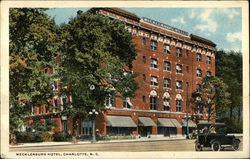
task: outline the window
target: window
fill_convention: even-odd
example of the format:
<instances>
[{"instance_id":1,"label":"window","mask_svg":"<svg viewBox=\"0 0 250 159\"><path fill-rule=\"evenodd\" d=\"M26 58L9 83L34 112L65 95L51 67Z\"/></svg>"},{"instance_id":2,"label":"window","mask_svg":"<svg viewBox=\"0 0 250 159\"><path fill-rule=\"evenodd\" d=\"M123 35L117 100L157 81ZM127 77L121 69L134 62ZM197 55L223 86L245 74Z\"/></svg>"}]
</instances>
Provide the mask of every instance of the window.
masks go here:
<instances>
[{"instance_id":1,"label":"window","mask_svg":"<svg viewBox=\"0 0 250 159\"><path fill-rule=\"evenodd\" d=\"M61 110L63 110L65 105L67 104L67 97L66 96L62 96L61 99L61 104L62 102L61 106Z\"/></svg>"},{"instance_id":2,"label":"window","mask_svg":"<svg viewBox=\"0 0 250 159\"><path fill-rule=\"evenodd\" d=\"M105 106L108 107L114 107L115 106L115 102L114 95L109 94L105 99Z\"/></svg>"},{"instance_id":3,"label":"window","mask_svg":"<svg viewBox=\"0 0 250 159\"><path fill-rule=\"evenodd\" d=\"M158 66L157 67L158 63L157 59L155 59L151 58L150 63L151 61L151 68L152 68L156 69Z\"/></svg>"},{"instance_id":4,"label":"window","mask_svg":"<svg viewBox=\"0 0 250 159\"><path fill-rule=\"evenodd\" d=\"M39 114L43 114L43 106L40 106L39 109Z\"/></svg>"},{"instance_id":5,"label":"window","mask_svg":"<svg viewBox=\"0 0 250 159\"><path fill-rule=\"evenodd\" d=\"M189 56L189 50L186 50L186 56Z\"/></svg>"},{"instance_id":6,"label":"window","mask_svg":"<svg viewBox=\"0 0 250 159\"><path fill-rule=\"evenodd\" d=\"M164 87L167 88L171 88L171 80L167 78L164 78Z\"/></svg>"},{"instance_id":7,"label":"window","mask_svg":"<svg viewBox=\"0 0 250 159\"><path fill-rule=\"evenodd\" d=\"M171 66L170 62L165 61L164 64L164 71L170 71L171 70Z\"/></svg>"},{"instance_id":8,"label":"window","mask_svg":"<svg viewBox=\"0 0 250 159\"><path fill-rule=\"evenodd\" d=\"M165 111L170 111L170 98L164 98L163 102L164 110Z\"/></svg>"},{"instance_id":9,"label":"window","mask_svg":"<svg viewBox=\"0 0 250 159\"><path fill-rule=\"evenodd\" d=\"M170 54L170 46L166 44L164 44L164 53Z\"/></svg>"},{"instance_id":10,"label":"window","mask_svg":"<svg viewBox=\"0 0 250 159\"><path fill-rule=\"evenodd\" d=\"M147 75L143 74L143 81L146 81L146 76Z\"/></svg>"},{"instance_id":11,"label":"window","mask_svg":"<svg viewBox=\"0 0 250 159\"><path fill-rule=\"evenodd\" d=\"M144 96L142 96L142 99L143 103L146 103L146 97Z\"/></svg>"},{"instance_id":12,"label":"window","mask_svg":"<svg viewBox=\"0 0 250 159\"><path fill-rule=\"evenodd\" d=\"M153 110L157 110L157 96L150 96L150 109Z\"/></svg>"},{"instance_id":13,"label":"window","mask_svg":"<svg viewBox=\"0 0 250 159\"><path fill-rule=\"evenodd\" d=\"M186 72L189 72L189 66L186 66Z\"/></svg>"},{"instance_id":14,"label":"window","mask_svg":"<svg viewBox=\"0 0 250 159\"><path fill-rule=\"evenodd\" d=\"M56 113L58 110L58 98L54 98L54 109Z\"/></svg>"},{"instance_id":15,"label":"window","mask_svg":"<svg viewBox=\"0 0 250 159\"><path fill-rule=\"evenodd\" d=\"M180 48L176 48L176 56L181 57L182 57L182 49Z\"/></svg>"},{"instance_id":16,"label":"window","mask_svg":"<svg viewBox=\"0 0 250 159\"><path fill-rule=\"evenodd\" d=\"M34 115L34 107L32 105L31 110L31 115Z\"/></svg>"},{"instance_id":17,"label":"window","mask_svg":"<svg viewBox=\"0 0 250 159\"><path fill-rule=\"evenodd\" d=\"M57 91L58 89L58 85L56 81L54 81L52 85L53 89L53 91Z\"/></svg>"},{"instance_id":18,"label":"window","mask_svg":"<svg viewBox=\"0 0 250 159\"><path fill-rule=\"evenodd\" d=\"M49 113L49 106L47 104L45 107L45 113ZM42 113L42 107L40 107L41 111Z\"/></svg>"},{"instance_id":19,"label":"window","mask_svg":"<svg viewBox=\"0 0 250 159\"><path fill-rule=\"evenodd\" d=\"M146 57L144 55L142 61L145 65L146 63Z\"/></svg>"},{"instance_id":20,"label":"window","mask_svg":"<svg viewBox=\"0 0 250 159\"><path fill-rule=\"evenodd\" d=\"M158 78L155 76L151 76L151 86L157 86L158 84Z\"/></svg>"},{"instance_id":21,"label":"window","mask_svg":"<svg viewBox=\"0 0 250 159\"><path fill-rule=\"evenodd\" d=\"M151 50L155 51L156 49L157 51L157 42L153 40L151 40L150 44Z\"/></svg>"},{"instance_id":22,"label":"window","mask_svg":"<svg viewBox=\"0 0 250 159\"><path fill-rule=\"evenodd\" d=\"M131 108L132 107L132 103L131 99L127 97L128 98L124 98L123 101L123 107L126 108Z\"/></svg>"},{"instance_id":23,"label":"window","mask_svg":"<svg viewBox=\"0 0 250 159\"><path fill-rule=\"evenodd\" d=\"M198 93L201 93L202 91L202 86L199 84L197 84L197 88L196 89Z\"/></svg>"},{"instance_id":24,"label":"window","mask_svg":"<svg viewBox=\"0 0 250 159\"><path fill-rule=\"evenodd\" d=\"M182 65L181 64L177 64L176 67L176 73L182 73Z\"/></svg>"},{"instance_id":25,"label":"window","mask_svg":"<svg viewBox=\"0 0 250 159\"><path fill-rule=\"evenodd\" d=\"M206 76L211 77L211 73L212 72L208 71L206 72Z\"/></svg>"},{"instance_id":26,"label":"window","mask_svg":"<svg viewBox=\"0 0 250 159\"><path fill-rule=\"evenodd\" d=\"M202 77L202 71L199 69L197 69L197 77Z\"/></svg>"},{"instance_id":27,"label":"window","mask_svg":"<svg viewBox=\"0 0 250 159\"><path fill-rule=\"evenodd\" d=\"M176 89L178 90L182 90L182 81L176 81Z\"/></svg>"},{"instance_id":28,"label":"window","mask_svg":"<svg viewBox=\"0 0 250 159\"><path fill-rule=\"evenodd\" d=\"M202 60L202 55L199 53L197 53L196 56L196 61L201 62Z\"/></svg>"},{"instance_id":29,"label":"window","mask_svg":"<svg viewBox=\"0 0 250 159\"><path fill-rule=\"evenodd\" d=\"M62 120L62 129L63 133L67 133L67 120Z\"/></svg>"},{"instance_id":30,"label":"window","mask_svg":"<svg viewBox=\"0 0 250 159\"><path fill-rule=\"evenodd\" d=\"M176 112L182 112L182 100L176 100Z\"/></svg>"},{"instance_id":31,"label":"window","mask_svg":"<svg viewBox=\"0 0 250 159\"><path fill-rule=\"evenodd\" d=\"M211 64L211 57L210 56L206 56L206 64Z\"/></svg>"},{"instance_id":32,"label":"window","mask_svg":"<svg viewBox=\"0 0 250 159\"><path fill-rule=\"evenodd\" d=\"M142 45L146 45L146 38L142 38Z\"/></svg>"}]
</instances>

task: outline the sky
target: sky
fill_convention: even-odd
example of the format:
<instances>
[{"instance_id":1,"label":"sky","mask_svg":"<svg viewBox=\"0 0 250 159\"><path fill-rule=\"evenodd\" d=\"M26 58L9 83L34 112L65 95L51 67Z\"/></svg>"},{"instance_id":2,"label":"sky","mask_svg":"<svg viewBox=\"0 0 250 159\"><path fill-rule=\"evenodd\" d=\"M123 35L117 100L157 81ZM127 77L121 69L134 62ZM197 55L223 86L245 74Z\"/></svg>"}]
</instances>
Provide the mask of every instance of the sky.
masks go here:
<instances>
[{"instance_id":1,"label":"sky","mask_svg":"<svg viewBox=\"0 0 250 159\"><path fill-rule=\"evenodd\" d=\"M222 49L227 51L231 50L238 51L242 51L242 43L241 39L242 29L242 12L241 8L120 8L133 13L142 18L143 17L149 18L160 22L177 28L187 32L190 34L194 34L202 37L212 41L217 44L217 48L218 50ZM48 15L55 19L56 24L68 23L69 19L76 16L78 10L82 10L84 12L90 8L52 8L47 11Z\"/></svg>"}]
</instances>

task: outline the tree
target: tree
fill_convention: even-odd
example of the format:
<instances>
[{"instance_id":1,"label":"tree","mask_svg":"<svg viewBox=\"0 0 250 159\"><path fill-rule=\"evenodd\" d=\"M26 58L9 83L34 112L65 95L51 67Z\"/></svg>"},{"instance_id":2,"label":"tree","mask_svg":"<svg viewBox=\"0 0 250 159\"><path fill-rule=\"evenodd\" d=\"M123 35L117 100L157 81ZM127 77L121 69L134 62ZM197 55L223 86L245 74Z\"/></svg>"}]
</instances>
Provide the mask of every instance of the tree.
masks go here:
<instances>
[{"instance_id":1,"label":"tree","mask_svg":"<svg viewBox=\"0 0 250 159\"><path fill-rule=\"evenodd\" d=\"M228 105L232 102L229 100L230 94L227 90L227 86L220 78L216 77L208 77L208 76L203 78L201 86L202 88L201 90L193 93L192 97L196 107L195 108L195 112L201 111L199 112L202 112L205 108L207 115L208 113L207 120L210 121L211 117L215 115L219 118L226 112L228 111Z\"/></svg>"},{"instance_id":2,"label":"tree","mask_svg":"<svg viewBox=\"0 0 250 159\"><path fill-rule=\"evenodd\" d=\"M230 94L230 96L231 104L229 105L228 106L230 110L229 116L230 120L233 120L234 118L238 118L238 120L241 120L242 115L241 114L243 102L242 95L242 54L241 52L229 51L227 52L223 50L220 50L216 55L216 76L222 79L228 86L228 90ZM237 113L234 113L235 110L238 110Z\"/></svg>"},{"instance_id":3,"label":"tree","mask_svg":"<svg viewBox=\"0 0 250 159\"><path fill-rule=\"evenodd\" d=\"M136 56L136 52L132 43L132 36L125 29L125 24L118 21L95 15L88 13L83 13L79 12L76 18L71 19L68 25L62 26L63 30L62 36L64 49L62 49L61 56L61 65L58 70L62 79L62 90L61 95L71 96L71 100L69 104L65 105L62 113L73 119L73 129L76 129L76 118L89 119L88 112L93 109L100 110L105 110L104 103L106 97L111 94L115 94L124 97L133 97L134 93L137 88L137 85L134 80L135 75L131 74L132 62ZM96 89L91 90L90 86Z\"/></svg>"},{"instance_id":4,"label":"tree","mask_svg":"<svg viewBox=\"0 0 250 159\"><path fill-rule=\"evenodd\" d=\"M53 77L44 73L43 68L46 67L53 67L55 64L54 59L54 55L57 51L58 46L57 39L57 35L58 29L50 18L44 13L45 9L21 8L10 8L9 35L10 35L9 52L10 93L10 130L12 143L15 143L15 133L23 123L23 117L31 113L32 107L41 105L42 104L49 104L48 100L52 95L50 84Z\"/></svg>"}]
</instances>

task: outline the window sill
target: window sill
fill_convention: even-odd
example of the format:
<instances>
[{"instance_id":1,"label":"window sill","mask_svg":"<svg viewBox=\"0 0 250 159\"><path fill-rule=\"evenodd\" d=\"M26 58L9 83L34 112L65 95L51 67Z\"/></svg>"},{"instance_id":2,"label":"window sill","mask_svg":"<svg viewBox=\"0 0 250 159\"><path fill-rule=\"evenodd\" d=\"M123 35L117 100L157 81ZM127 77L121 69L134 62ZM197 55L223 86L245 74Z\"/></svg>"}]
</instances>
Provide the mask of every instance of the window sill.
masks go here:
<instances>
[{"instance_id":1,"label":"window sill","mask_svg":"<svg viewBox=\"0 0 250 159\"><path fill-rule=\"evenodd\" d=\"M150 85L150 87L159 88L159 86Z\"/></svg>"}]
</instances>

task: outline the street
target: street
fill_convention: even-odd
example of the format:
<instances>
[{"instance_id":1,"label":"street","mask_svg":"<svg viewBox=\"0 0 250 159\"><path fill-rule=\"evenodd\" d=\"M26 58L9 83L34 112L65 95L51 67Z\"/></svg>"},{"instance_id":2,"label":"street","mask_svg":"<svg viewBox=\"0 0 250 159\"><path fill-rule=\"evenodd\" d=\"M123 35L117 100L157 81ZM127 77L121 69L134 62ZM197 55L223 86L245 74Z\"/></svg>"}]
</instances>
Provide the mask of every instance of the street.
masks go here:
<instances>
[{"instance_id":1,"label":"street","mask_svg":"<svg viewBox=\"0 0 250 159\"><path fill-rule=\"evenodd\" d=\"M10 151L21 152L72 152L101 151L114 151L118 152L127 151L133 152L150 151L195 151L194 146L195 148L194 142L195 140L171 140L167 141L149 141L131 142L107 143L85 144L59 145L47 146L43 146L21 147L10 147ZM222 150L225 151L229 151L233 150L229 147ZM210 151L212 150L208 148L207 148L203 150ZM242 141L240 145L240 150L242 150Z\"/></svg>"}]
</instances>

